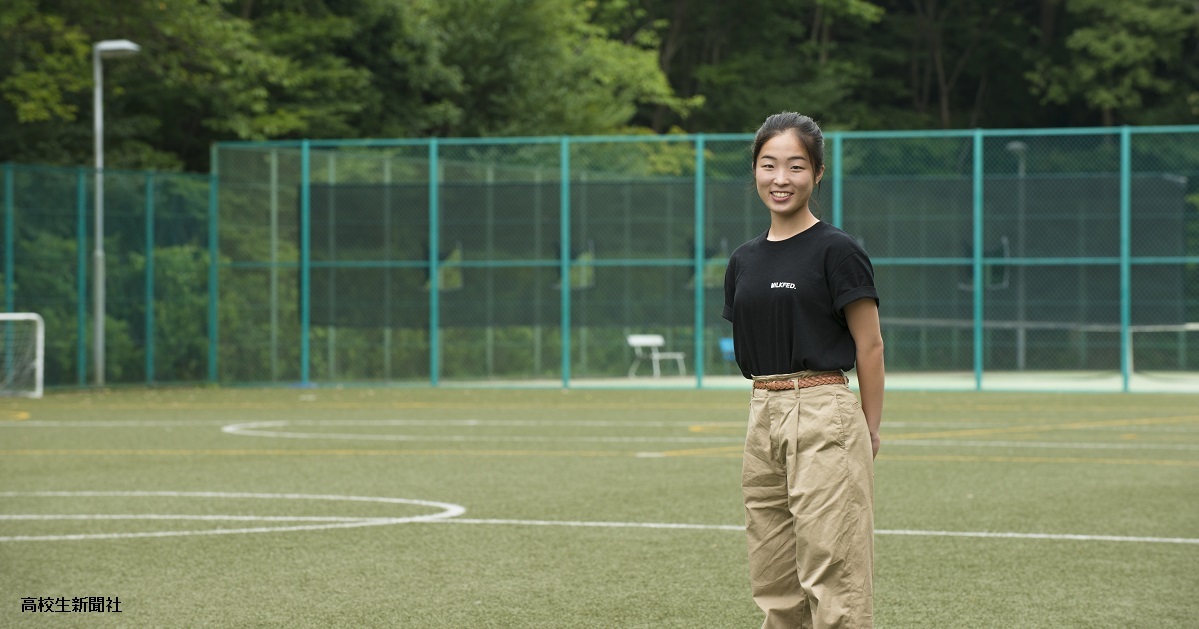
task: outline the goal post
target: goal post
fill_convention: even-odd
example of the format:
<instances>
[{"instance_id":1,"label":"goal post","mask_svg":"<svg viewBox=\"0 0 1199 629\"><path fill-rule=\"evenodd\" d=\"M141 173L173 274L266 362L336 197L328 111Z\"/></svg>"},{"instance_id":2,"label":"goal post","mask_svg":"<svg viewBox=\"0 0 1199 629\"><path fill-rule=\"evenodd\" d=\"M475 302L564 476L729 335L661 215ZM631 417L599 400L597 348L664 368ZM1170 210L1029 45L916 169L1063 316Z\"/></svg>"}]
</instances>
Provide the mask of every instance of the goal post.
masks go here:
<instances>
[{"instance_id":1,"label":"goal post","mask_svg":"<svg viewBox=\"0 0 1199 629\"><path fill-rule=\"evenodd\" d=\"M17 396L39 398L43 395L44 373L45 325L41 316L35 313L0 313L0 396Z\"/></svg>"}]
</instances>

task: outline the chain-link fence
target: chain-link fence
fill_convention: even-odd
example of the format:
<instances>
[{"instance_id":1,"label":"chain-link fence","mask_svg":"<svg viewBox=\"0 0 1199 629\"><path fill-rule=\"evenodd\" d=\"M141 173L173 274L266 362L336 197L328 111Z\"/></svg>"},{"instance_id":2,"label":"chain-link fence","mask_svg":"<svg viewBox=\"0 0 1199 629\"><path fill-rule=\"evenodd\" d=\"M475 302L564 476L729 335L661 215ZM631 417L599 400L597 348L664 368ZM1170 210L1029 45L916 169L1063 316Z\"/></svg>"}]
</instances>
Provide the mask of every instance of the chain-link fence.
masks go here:
<instances>
[{"instance_id":1,"label":"chain-link fence","mask_svg":"<svg viewBox=\"0 0 1199 629\"><path fill-rule=\"evenodd\" d=\"M628 335L660 334L668 351L684 353L688 378L699 386L739 372L722 349L731 327L722 318L724 266L733 248L766 230L770 218L754 191L746 134L551 138L239 143L217 145L213 177L109 172L106 187L109 253L107 363L110 381L207 380L226 383L497 382L583 382L625 377L635 357ZM981 388L984 374L1122 374L1125 391L1134 372L1199 372L1199 127L1165 128L914 132L828 132L826 178L815 196L816 213L861 240L876 267L889 373L965 373ZM48 384L87 381L88 255L91 171L5 166L6 297L9 309L42 312L53 349ZM678 372L673 360L661 366L666 376Z\"/></svg>"},{"instance_id":2,"label":"chain-link fence","mask_svg":"<svg viewBox=\"0 0 1199 629\"><path fill-rule=\"evenodd\" d=\"M114 383L203 381L206 377L208 337L205 314L209 300L207 233L209 206L209 176L109 170L104 173L104 251L106 274L104 343L106 380ZM5 164L0 166L3 181L3 291L6 312L38 312L45 321L45 381L47 385L81 385L94 381L94 268L95 170L88 168L66 168Z\"/></svg>"}]
</instances>

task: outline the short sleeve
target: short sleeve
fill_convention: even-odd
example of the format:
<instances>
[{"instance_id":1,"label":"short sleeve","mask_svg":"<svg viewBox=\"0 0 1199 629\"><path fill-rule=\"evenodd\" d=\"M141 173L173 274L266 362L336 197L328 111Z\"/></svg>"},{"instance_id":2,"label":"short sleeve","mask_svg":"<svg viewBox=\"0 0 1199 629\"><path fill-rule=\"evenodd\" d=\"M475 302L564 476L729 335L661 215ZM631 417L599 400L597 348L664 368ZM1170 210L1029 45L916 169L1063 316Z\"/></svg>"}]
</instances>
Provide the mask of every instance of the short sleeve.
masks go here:
<instances>
[{"instance_id":1,"label":"short sleeve","mask_svg":"<svg viewBox=\"0 0 1199 629\"><path fill-rule=\"evenodd\" d=\"M875 285L873 268L866 253L854 243L854 248L833 270L830 276L830 283L832 291L834 309L839 315L843 315L843 309L848 305L861 299L872 298L878 303L879 298Z\"/></svg>"},{"instance_id":2,"label":"short sleeve","mask_svg":"<svg viewBox=\"0 0 1199 629\"><path fill-rule=\"evenodd\" d=\"M724 303L722 317L731 322L733 321L733 307L735 295L736 275L736 258L734 254L730 259L726 267L724 282Z\"/></svg>"}]
</instances>

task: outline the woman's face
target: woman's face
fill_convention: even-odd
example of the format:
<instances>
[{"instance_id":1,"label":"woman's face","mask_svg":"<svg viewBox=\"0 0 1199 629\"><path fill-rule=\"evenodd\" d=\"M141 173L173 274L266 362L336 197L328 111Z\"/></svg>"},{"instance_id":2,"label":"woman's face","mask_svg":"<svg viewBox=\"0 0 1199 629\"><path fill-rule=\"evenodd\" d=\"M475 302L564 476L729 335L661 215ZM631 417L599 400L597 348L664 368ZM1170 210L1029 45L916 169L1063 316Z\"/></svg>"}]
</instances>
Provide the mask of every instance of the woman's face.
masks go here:
<instances>
[{"instance_id":1,"label":"woman's face","mask_svg":"<svg viewBox=\"0 0 1199 629\"><path fill-rule=\"evenodd\" d=\"M792 216L801 211L807 211L808 203L815 186L820 180L823 173L814 171L806 149L793 131L786 131L765 142L754 164L756 187L760 198L773 214L781 216Z\"/></svg>"}]
</instances>

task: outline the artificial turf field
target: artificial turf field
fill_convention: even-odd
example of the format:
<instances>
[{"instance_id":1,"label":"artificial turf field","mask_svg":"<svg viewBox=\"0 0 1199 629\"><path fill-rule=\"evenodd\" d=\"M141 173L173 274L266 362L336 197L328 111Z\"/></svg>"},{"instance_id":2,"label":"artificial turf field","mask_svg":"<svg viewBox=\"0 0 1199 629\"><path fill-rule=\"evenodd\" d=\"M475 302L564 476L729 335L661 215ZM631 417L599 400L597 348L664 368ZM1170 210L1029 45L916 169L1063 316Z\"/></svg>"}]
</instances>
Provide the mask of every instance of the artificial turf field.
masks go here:
<instances>
[{"instance_id":1,"label":"artificial turf field","mask_svg":"<svg viewBox=\"0 0 1199 629\"><path fill-rule=\"evenodd\" d=\"M749 391L442 389L173 389L54 393L41 400L0 399L0 627L757 627L761 618L749 596L738 477ZM1142 394L899 393L888 393L881 454L876 462L876 626L902 628L1199 627L1199 395ZM71 611L73 597L83 606L119 598L119 611ZM54 611L21 611L47 603Z\"/></svg>"}]
</instances>

